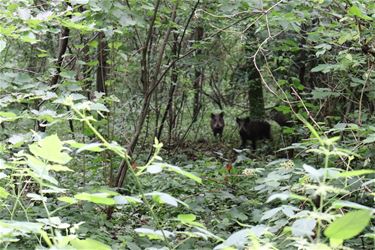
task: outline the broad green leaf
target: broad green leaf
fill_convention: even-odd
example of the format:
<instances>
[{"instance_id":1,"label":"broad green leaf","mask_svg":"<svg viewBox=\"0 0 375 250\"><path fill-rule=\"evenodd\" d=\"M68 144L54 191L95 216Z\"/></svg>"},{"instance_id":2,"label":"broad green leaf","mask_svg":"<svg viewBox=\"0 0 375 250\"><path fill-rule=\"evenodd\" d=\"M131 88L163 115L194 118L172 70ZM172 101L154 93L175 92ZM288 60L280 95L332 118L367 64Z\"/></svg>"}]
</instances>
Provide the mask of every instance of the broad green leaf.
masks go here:
<instances>
[{"instance_id":1,"label":"broad green leaf","mask_svg":"<svg viewBox=\"0 0 375 250\"><path fill-rule=\"evenodd\" d=\"M28 43L33 44L37 43L39 41L36 37L34 33L30 32L25 35L21 36L21 40L24 42Z\"/></svg>"},{"instance_id":2,"label":"broad green leaf","mask_svg":"<svg viewBox=\"0 0 375 250\"><path fill-rule=\"evenodd\" d=\"M94 143L86 144L77 142L73 140L69 140L64 142L70 145L70 147L80 149L76 152L81 152L87 150L87 151L98 152L102 152L104 149L100 147L104 144L100 143Z\"/></svg>"},{"instance_id":3,"label":"broad green leaf","mask_svg":"<svg viewBox=\"0 0 375 250\"><path fill-rule=\"evenodd\" d=\"M161 230L157 230L146 228L136 228L135 231L137 233L141 236L146 236L150 239L163 240L165 234L165 237L169 238L175 235L171 232L166 230L163 230L163 233Z\"/></svg>"},{"instance_id":4,"label":"broad green leaf","mask_svg":"<svg viewBox=\"0 0 375 250\"><path fill-rule=\"evenodd\" d=\"M344 240L352 238L357 235L364 230L370 221L371 217L371 212L368 210L358 210L356 211L352 211L339 218L338 218L329 225L324 232L324 235L329 238L331 243L335 245L341 244Z\"/></svg>"},{"instance_id":5,"label":"broad green leaf","mask_svg":"<svg viewBox=\"0 0 375 250\"><path fill-rule=\"evenodd\" d=\"M4 40L0 40L0 53L4 50L6 46L6 42Z\"/></svg>"},{"instance_id":6,"label":"broad green leaf","mask_svg":"<svg viewBox=\"0 0 375 250\"><path fill-rule=\"evenodd\" d=\"M163 168L162 169L163 164L161 163L155 163L147 167L147 172L151 174L154 174L162 172Z\"/></svg>"},{"instance_id":7,"label":"broad green leaf","mask_svg":"<svg viewBox=\"0 0 375 250\"><path fill-rule=\"evenodd\" d=\"M77 151L77 153L79 153L83 151L100 152L104 151L106 149L102 148L103 144L101 143L91 143L89 144L81 144L81 145Z\"/></svg>"},{"instance_id":8,"label":"broad green leaf","mask_svg":"<svg viewBox=\"0 0 375 250\"><path fill-rule=\"evenodd\" d=\"M82 4L86 4L90 1L88 0L71 0L71 4L74 5Z\"/></svg>"},{"instance_id":9,"label":"broad green leaf","mask_svg":"<svg viewBox=\"0 0 375 250\"><path fill-rule=\"evenodd\" d=\"M74 80L75 78L76 72L74 71L63 70L60 74L60 76L66 79L70 80Z\"/></svg>"},{"instance_id":10,"label":"broad green leaf","mask_svg":"<svg viewBox=\"0 0 375 250\"><path fill-rule=\"evenodd\" d=\"M57 198L58 200L69 204L73 204L77 203L77 200L71 197L63 196L65 197L59 197Z\"/></svg>"},{"instance_id":11,"label":"broad green leaf","mask_svg":"<svg viewBox=\"0 0 375 250\"><path fill-rule=\"evenodd\" d=\"M308 249L311 250L331 250L333 249L328 246L322 243L318 243L316 244L310 245Z\"/></svg>"},{"instance_id":12,"label":"broad green leaf","mask_svg":"<svg viewBox=\"0 0 375 250\"><path fill-rule=\"evenodd\" d=\"M61 165L50 165L49 168L50 170L58 172L68 171L73 172L73 170L65 166Z\"/></svg>"},{"instance_id":13,"label":"broad green leaf","mask_svg":"<svg viewBox=\"0 0 375 250\"><path fill-rule=\"evenodd\" d=\"M177 173L189 178L199 183L202 183L202 181L200 177L196 176L195 175L183 170L180 168L179 167L168 164L165 164L165 167L170 170Z\"/></svg>"},{"instance_id":14,"label":"broad green leaf","mask_svg":"<svg viewBox=\"0 0 375 250\"><path fill-rule=\"evenodd\" d=\"M369 136L365 139L363 141L364 144L367 144L375 142L375 133L371 133L373 134L367 135Z\"/></svg>"},{"instance_id":15,"label":"broad green leaf","mask_svg":"<svg viewBox=\"0 0 375 250\"><path fill-rule=\"evenodd\" d=\"M372 18L363 13L362 12L357 6L353 5L353 6L349 8L348 13L351 15L356 16L364 20L371 21L372 19Z\"/></svg>"},{"instance_id":16,"label":"broad green leaf","mask_svg":"<svg viewBox=\"0 0 375 250\"><path fill-rule=\"evenodd\" d=\"M277 193L273 194L267 199L266 203L268 203L276 199L279 199L283 201L287 200L290 196L290 193L289 192L285 192L283 193Z\"/></svg>"},{"instance_id":17,"label":"broad green leaf","mask_svg":"<svg viewBox=\"0 0 375 250\"><path fill-rule=\"evenodd\" d=\"M18 11L18 17L19 15L20 19L25 20L27 20L31 18L31 10L27 8L18 8L17 13Z\"/></svg>"},{"instance_id":18,"label":"broad green leaf","mask_svg":"<svg viewBox=\"0 0 375 250\"><path fill-rule=\"evenodd\" d=\"M283 213L284 214L288 217L292 217L294 216L296 211L299 211L299 209L293 206L288 205L284 205L280 207L282 207L282 210L281 210Z\"/></svg>"},{"instance_id":19,"label":"broad green leaf","mask_svg":"<svg viewBox=\"0 0 375 250\"><path fill-rule=\"evenodd\" d=\"M45 197L41 195L33 193L28 193L26 196L32 200L37 201L42 201L46 202L47 201L47 197Z\"/></svg>"},{"instance_id":20,"label":"broad green leaf","mask_svg":"<svg viewBox=\"0 0 375 250\"><path fill-rule=\"evenodd\" d=\"M103 104L99 103L90 103L90 107L89 105L90 110L98 111L109 112L108 108Z\"/></svg>"},{"instance_id":21,"label":"broad green leaf","mask_svg":"<svg viewBox=\"0 0 375 250\"><path fill-rule=\"evenodd\" d=\"M8 140L8 142L14 145L20 146L21 145L26 142L29 138L29 134L13 134Z\"/></svg>"},{"instance_id":22,"label":"broad green leaf","mask_svg":"<svg viewBox=\"0 0 375 250\"><path fill-rule=\"evenodd\" d=\"M221 242L225 240L215 235L204 228L200 227L195 227L195 228L198 232L196 233L199 233L199 236L205 238L205 239L210 238L216 239L219 243L221 240Z\"/></svg>"},{"instance_id":23,"label":"broad green leaf","mask_svg":"<svg viewBox=\"0 0 375 250\"><path fill-rule=\"evenodd\" d=\"M87 250L91 249L100 250L111 250L111 247L105 244L95 240L91 239L86 239L82 240L78 239L75 239L71 241L71 244L75 249L80 250Z\"/></svg>"},{"instance_id":24,"label":"broad green leaf","mask_svg":"<svg viewBox=\"0 0 375 250\"><path fill-rule=\"evenodd\" d=\"M0 112L0 117L5 118L13 118L11 119L17 118L17 115L11 112Z\"/></svg>"},{"instance_id":25,"label":"broad green leaf","mask_svg":"<svg viewBox=\"0 0 375 250\"><path fill-rule=\"evenodd\" d=\"M179 214L177 218L182 222L184 223L188 223L196 220L196 216L193 214Z\"/></svg>"},{"instance_id":26,"label":"broad green leaf","mask_svg":"<svg viewBox=\"0 0 375 250\"><path fill-rule=\"evenodd\" d=\"M95 29L95 23L81 23L67 20L63 20L62 22L61 20L61 24L66 27L70 29L72 29L80 31L84 33L94 31Z\"/></svg>"},{"instance_id":27,"label":"broad green leaf","mask_svg":"<svg viewBox=\"0 0 375 250\"><path fill-rule=\"evenodd\" d=\"M98 204L110 205L114 205L116 203L114 199L113 198L109 198L107 193L96 193L92 194L86 193L81 193L77 194L73 197L79 200L83 200L92 202Z\"/></svg>"},{"instance_id":28,"label":"broad green leaf","mask_svg":"<svg viewBox=\"0 0 375 250\"><path fill-rule=\"evenodd\" d=\"M9 195L10 194L6 191L7 190L2 187L0 187L0 198L4 198L4 199L8 197Z\"/></svg>"},{"instance_id":29,"label":"broad green leaf","mask_svg":"<svg viewBox=\"0 0 375 250\"><path fill-rule=\"evenodd\" d=\"M311 69L311 72L320 72L327 73L331 71L332 69L332 65L328 64L321 64Z\"/></svg>"},{"instance_id":30,"label":"broad green leaf","mask_svg":"<svg viewBox=\"0 0 375 250\"><path fill-rule=\"evenodd\" d=\"M166 193L160 192L153 192L149 193L146 193L145 196L150 196L154 199L153 200L161 204L168 204L172 206L177 207L179 203L187 207L188 207L188 205L180 200L177 199Z\"/></svg>"},{"instance_id":31,"label":"broad green leaf","mask_svg":"<svg viewBox=\"0 0 375 250\"><path fill-rule=\"evenodd\" d=\"M56 185L58 184L58 182L55 178L50 175L49 174L50 165L45 163L41 160L40 159L28 154L26 154L27 158L27 164L33 171L37 177L39 177L52 183Z\"/></svg>"},{"instance_id":32,"label":"broad green leaf","mask_svg":"<svg viewBox=\"0 0 375 250\"><path fill-rule=\"evenodd\" d=\"M335 92L328 88L318 88L316 87L315 89L311 91L312 97L314 99L325 99L329 97L339 97L341 94L337 92Z\"/></svg>"},{"instance_id":33,"label":"broad green leaf","mask_svg":"<svg viewBox=\"0 0 375 250\"><path fill-rule=\"evenodd\" d=\"M276 207L278 208L275 208L268 210L265 212L264 211L264 215L261 217L260 221L266 220L274 216L280 211L281 211L281 207Z\"/></svg>"},{"instance_id":34,"label":"broad green leaf","mask_svg":"<svg viewBox=\"0 0 375 250\"><path fill-rule=\"evenodd\" d=\"M310 177L318 181L323 175L324 174L320 171L309 165L305 164L303 164L303 166L304 170L308 173Z\"/></svg>"},{"instance_id":35,"label":"broad green leaf","mask_svg":"<svg viewBox=\"0 0 375 250\"><path fill-rule=\"evenodd\" d=\"M36 221L43 223L43 224L49 226L53 226L62 229L66 229L70 227L70 224L68 223L64 223L60 217L54 216L53 217L43 218L36 219Z\"/></svg>"},{"instance_id":36,"label":"broad green leaf","mask_svg":"<svg viewBox=\"0 0 375 250\"><path fill-rule=\"evenodd\" d=\"M185 224L186 224L199 227L204 228L204 225L200 223L195 221L196 220L196 216L193 214L179 214L177 218L178 218L178 220Z\"/></svg>"},{"instance_id":37,"label":"broad green leaf","mask_svg":"<svg viewBox=\"0 0 375 250\"><path fill-rule=\"evenodd\" d=\"M6 228L16 230L25 233L36 233L40 232L41 228L42 228L43 224L39 223L35 223L24 221L4 221L0 220L0 228Z\"/></svg>"},{"instance_id":38,"label":"broad green leaf","mask_svg":"<svg viewBox=\"0 0 375 250\"><path fill-rule=\"evenodd\" d=\"M124 196L120 195L121 196L114 196L114 201L115 199L116 204L120 205L129 204L133 204L142 203L144 202L140 199L135 197L128 196Z\"/></svg>"},{"instance_id":39,"label":"broad green leaf","mask_svg":"<svg viewBox=\"0 0 375 250\"><path fill-rule=\"evenodd\" d=\"M56 134L47 137L29 146L30 151L36 156L37 156L49 161L61 164L65 164L69 162L71 158L67 153L63 152L62 153L63 148L63 144L57 136Z\"/></svg>"},{"instance_id":40,"label":"broad green leaf","mask_svg":"<svg viewBox=\"0 0 375 250\"><path fill-rule=\"evenodd\" d=\"M313 231L316 225L316 223L315 219L309 218L305 218L303 219L299 219L294 222L291 227L293 236L299 237L304 236L310 236L314 235L314 231Z\"/></svg>"},{"instance_id":41,"label":"broad green leaf","mask_svg":"<svg viewBox=\"0 0 375 250\"><path fill-rule=\"evenodd\" d=\"M253 232L249 229L243 229L232 234L222 243L214 248L214 250L225 249L244 249L244 246L248 244L250 241L249 237L252 233ZM228 248L230 247L235 247L233 248Z\"/></svg>"},{"instance_id":42,"label":"broad green leaf","mask_svg":"<svg viewBox=\"0 0 375 250\"><path fill-rule=\"evenodd\" d=\"M351 177L364 175L371 174L375 173L375 170L365 169L361 169L363 170L356 170L343 172L338 174L337 176L340 177Z\"/></svg>"},{"instance_id":43,"label":"broad green leaf","mask_svg":"<svg viewBox=\"0 0 375 250\"><path fill-rule=\"evenodd\" d=\"M349 207L354 209L373 210L371 211L375 212L375 209L368 207L354 202L339 200L337 201L335 201L332 205L332 207L336 208Z\"/></svg>"}]
</instances>

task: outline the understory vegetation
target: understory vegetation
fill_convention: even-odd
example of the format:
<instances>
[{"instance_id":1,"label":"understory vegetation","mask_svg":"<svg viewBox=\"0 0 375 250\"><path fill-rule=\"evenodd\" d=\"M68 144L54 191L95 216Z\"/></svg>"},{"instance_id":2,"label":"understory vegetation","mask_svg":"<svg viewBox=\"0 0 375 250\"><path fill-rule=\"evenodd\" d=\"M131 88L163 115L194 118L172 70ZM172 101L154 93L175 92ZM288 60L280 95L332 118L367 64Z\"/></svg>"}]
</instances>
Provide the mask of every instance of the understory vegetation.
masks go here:
<instances>
[{"instance_id":1,"label":"understory vegetation","mask_svg":"<svg viewBox=\"0 0 375 250\"><path fill-rule=\"evenodd\" d=\"M249 250L282 249L374 249L375 153L375 2L363 0L311 0L307 1L239 0L186 1L176 0L11 0L0 3L0 249L98 249L212 249L219 250L244 249Z\"/></svg>"}]
</instances>

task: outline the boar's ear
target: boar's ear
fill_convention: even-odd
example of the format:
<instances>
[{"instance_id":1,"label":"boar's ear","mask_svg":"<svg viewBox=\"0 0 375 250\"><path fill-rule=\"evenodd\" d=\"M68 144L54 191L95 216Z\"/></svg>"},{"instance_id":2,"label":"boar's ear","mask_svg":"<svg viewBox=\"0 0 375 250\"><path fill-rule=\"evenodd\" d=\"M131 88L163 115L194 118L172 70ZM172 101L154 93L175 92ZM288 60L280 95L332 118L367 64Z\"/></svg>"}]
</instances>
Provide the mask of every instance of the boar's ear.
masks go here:
<instances>
[{"instance_id":1,"label":"boar's ear","mask_svg":"<svg viewBox=\"0 0 375 250\"><path fill-rule=\"evenodd\" d=\"M224 116L224 111L223 111L218 114L222 117Z\"/></svg>"},{"instance_id":2,"label":"boar's ear","mask_svg":"<svg viewBox=\"0 0 375 250\"><path fill-rule=\"evenodd\" d=\"M215 116L215 114L213 113L211 113L211 118L214 118Z\"/></svg>"},{"instance_id":3,"label":"boar's ear","mask_svg":"<svg viewBox=\"0 0 375 250\"><path fill-rule=\"evenodd\" d=\"M247 117L243 120L245 120L245 122L250 122L250 117Z\"/></svg>"},{"instance_id":4,"label":"boar's ear","mask_svg":"<svg viewBox=\"0 0 375 250\"><path fill-rule=\"evenodd\" d=\"M236 119L237 124L238 123L240 123L240 118L238 116Z\"/></svg>"}]
</instances>

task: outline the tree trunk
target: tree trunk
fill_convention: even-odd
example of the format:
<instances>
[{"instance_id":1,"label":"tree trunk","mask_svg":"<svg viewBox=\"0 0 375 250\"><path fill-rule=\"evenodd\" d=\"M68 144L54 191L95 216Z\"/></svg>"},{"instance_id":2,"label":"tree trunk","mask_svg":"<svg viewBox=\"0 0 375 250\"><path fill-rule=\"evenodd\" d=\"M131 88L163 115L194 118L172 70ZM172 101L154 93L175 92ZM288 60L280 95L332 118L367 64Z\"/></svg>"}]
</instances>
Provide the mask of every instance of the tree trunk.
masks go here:
<instances>
[{"instance_id":1,"label":"tree trunk","mask_svg":"<svg viewBox=\"0 0 375 250\"><path fill-rule=\"evenodd\" d=\"M105 35L103 31L98 34L98 62L98 66L96 74L96 90L103 93L107 94L107 90L105 84L105 83L107 76L107 64L108 48L107 43L105 39Z\"/></svg>"},{"instance_id":2,"label":"tree trunk","mask_svg":"<svg viewBox=\"0 0 375 250\"><path fill-rule=\"evenodd\" d=\"M67 49L68 45L68 40L70 31L69 28L63 27L60 34L59 39L59 46L56 65L56 70L51 79L49 83L50 86L53 86L57 84L60 76L62 64L63 62L63 57ZM47 121L37 121L37 131L44 132L46 131L46 127ZM40 106L45 102L41 101L37 106L38 111L40 107ZM69 121L69 125L71 128L72 124L71 121Z\"/></svg>"},{"instance_id":3,"label":"tree trunk","mask_svg":"<svg viewBox=\"0 0 375 250\"><path fill-rule=\"evenodd\" d=\"M195 68L195 78L193 86L194 92L194 99L193 118L192 122L194 122L197 120L199 113L201 109L201 102L202 90L204 74L203 71L203 64L201 58L202 54L202 50L201 49L197 49L196 51L196 55L197 63L199 66ZM203 40L204 33L204 29L203 26L198 25L195 29L195 42L198 43Z\"/></svg>"}]
</instances>

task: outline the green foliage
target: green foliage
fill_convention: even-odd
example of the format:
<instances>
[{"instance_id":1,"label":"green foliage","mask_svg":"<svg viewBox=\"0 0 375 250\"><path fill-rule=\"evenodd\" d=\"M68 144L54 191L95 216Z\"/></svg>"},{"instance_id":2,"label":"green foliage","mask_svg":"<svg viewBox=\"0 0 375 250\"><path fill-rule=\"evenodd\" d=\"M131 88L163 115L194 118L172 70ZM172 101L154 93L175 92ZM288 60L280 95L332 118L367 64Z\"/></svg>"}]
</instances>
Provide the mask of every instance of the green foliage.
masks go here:
<instances>
[{"instance_id":1,"label":"green foliage","mask_svg":"<svg viewBox=\"0 0 375 250\"><path fill-rule=\"evenodd\" d=\"M369 223L371 218L371 211L367 210L361 210L357 211L353 211L348 213L332 222L325 230L324 233L330 240L331 245L338 246L342 244L344 240L353 238L353 237L357 236L360 232L364 230Z\"/></svg>"},{"instance_id":2,"label":"green foliage","mask_svg":"<svg viewBox=\"0 0 375 250\"><path fill-rule=\"evenodd\" d=\"M0 248L8 249L339 249L373 247L374 189L374 152L375 132L373 115L375 107L374 63L375 47L374 34L375 4L365 0L347 1L199 1L196 9L191 1L121 1L103 0L37 1L13 0L0 2L0 219ZM234 118L252 113L262 116L264 106L273 108L294 120L293 126L281 128L271 120L274 142L261 142L258 151L238 150L239 137ZM222 109L225 113L225 127L223 141L212 141L209 129L209 113ZM100 75L105 79L106 93L97 93ZM117 185L123 165L128 171L123 185ZM104 70L99 59L106 54ZM196 40L200 28L203 33L202 40ZM67 49L62 53L63 41L67 41ZM291 159L283 159L285 151ZM198 111L196 118L193 109Z\"/></svg>"}]
</instances>

